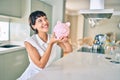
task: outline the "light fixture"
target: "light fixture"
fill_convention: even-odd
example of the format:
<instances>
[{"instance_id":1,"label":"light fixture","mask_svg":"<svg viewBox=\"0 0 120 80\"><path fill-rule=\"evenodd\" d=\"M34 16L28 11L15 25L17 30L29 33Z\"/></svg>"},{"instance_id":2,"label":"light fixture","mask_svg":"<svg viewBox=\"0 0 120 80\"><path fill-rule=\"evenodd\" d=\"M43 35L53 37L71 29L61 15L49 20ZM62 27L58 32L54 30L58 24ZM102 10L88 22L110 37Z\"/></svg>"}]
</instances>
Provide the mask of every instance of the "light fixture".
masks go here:
<instances>
[{"instance_id":1,"label":"light fixture","mask_svg":"<svg viewBox=\"0 0 120 80\"><path fill-rule=\"evenodd\" d=\"M90 0L90 9L84 10L80 10L80 12L78 12L84 16L84 18L85 18L89 20L89 23L92 28L99 24L99 21L103 19L110 19L114 11L113 9L104 9L104 0Z\"/></svg>"},{"instance_id":2,"label":"light fixture","mask_svg":"<svg viewBox=\"0 0 120 80\"><path fill-rule=\"evenodd\" d=\"M88 20L91 28L93 28L97 25L99 25L99 21L103 20L101 19L89 18Z\"/></svg>"},{"instance_id":3,"label":"light fixture","mask_svg":"<svg viewBox=\"0 0 120 80\"><path fill-rule=\"evenodd\" d=\"M90 9L84 10L80 10L79 13L81 14L86 18L97 18L95 19L102 18L111 18L112 15L114 11L113 9L104 9L104 0L90 0Z\"/></svg>"}]
</instances>

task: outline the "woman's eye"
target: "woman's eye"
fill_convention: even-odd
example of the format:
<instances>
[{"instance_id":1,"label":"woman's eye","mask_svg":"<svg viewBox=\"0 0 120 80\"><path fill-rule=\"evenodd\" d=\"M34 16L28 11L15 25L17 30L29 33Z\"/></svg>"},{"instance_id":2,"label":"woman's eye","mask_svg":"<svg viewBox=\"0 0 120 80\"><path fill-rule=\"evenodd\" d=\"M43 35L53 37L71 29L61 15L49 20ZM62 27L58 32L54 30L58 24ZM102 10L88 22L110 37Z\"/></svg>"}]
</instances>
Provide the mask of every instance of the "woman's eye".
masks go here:
<instances>
[{"instance_id":1,"label":"woman's eye","mask_svg":"<svg viewBox=\"0 0 120 80\"><path fill-rule=\"evenodd\" d=\"M47 18L44 18L44 21L47 21Z\"/></svg>"},{"instance_id":2,"label":"woman's eye","mask_svg":"<svg viewBox=\"0 0 120 80\"><path fill-rule=\"evenodd\" d=\"M47 18L44 19L47 20Z\"/></svg>"},{"instance_id":3,"label":"woman's eye","mask_svg":"<svg viewBox=\"0 0 120 80\"><path fill-rule=\"evenodd\" d=\"M38 22L42 22L42 20L38 20Z\"/></svg>"}]
</instances>

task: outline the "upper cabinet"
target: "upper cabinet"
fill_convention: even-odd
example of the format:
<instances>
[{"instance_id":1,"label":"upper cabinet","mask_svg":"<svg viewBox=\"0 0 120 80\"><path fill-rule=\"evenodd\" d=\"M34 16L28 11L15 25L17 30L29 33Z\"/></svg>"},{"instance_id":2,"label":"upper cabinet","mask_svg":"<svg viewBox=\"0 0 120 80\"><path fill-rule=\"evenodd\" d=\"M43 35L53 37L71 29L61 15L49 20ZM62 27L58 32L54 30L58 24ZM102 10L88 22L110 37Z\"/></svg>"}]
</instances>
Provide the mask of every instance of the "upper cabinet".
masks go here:
<instances>
[{"instance_id":1,"label":"upper cabinet","mask_svg":"<svg viewBox=\"0 0 120 80\"><path fill-rule=\"evenodd\" d=\"M15 17L21 18L22 16L22 0L0 0L0 15L6 16Z\"/></svg>"}]
</instances>

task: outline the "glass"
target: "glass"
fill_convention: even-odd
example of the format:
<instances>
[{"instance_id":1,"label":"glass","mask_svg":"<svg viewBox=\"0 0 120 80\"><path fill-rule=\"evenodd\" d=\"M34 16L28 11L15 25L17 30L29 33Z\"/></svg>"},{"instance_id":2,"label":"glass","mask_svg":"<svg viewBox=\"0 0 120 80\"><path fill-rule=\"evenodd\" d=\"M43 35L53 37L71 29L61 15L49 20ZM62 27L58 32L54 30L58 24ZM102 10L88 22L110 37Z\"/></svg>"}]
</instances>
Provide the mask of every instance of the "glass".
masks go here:
<instances>
[{"instance_id":1,"label":"glass","mask_svg":"<svg viewBox=\"0 0 120 80\"><path fill-rule=\"evenodd\" d=\"M105 49L105 54L109 57L110 57L114 54L115 48L111 46L107 46Z\"/></svg>"},{"instance_id":2,"label":"glass","mask_svg":"<svg viewBox=\"0 0 120 80\"><path fill-rule=\"evenodd\" d=\"M115 55L114 60L118 63L120 63L120 48L117 48L115 51Z\"/></svg>"}]
</instances>

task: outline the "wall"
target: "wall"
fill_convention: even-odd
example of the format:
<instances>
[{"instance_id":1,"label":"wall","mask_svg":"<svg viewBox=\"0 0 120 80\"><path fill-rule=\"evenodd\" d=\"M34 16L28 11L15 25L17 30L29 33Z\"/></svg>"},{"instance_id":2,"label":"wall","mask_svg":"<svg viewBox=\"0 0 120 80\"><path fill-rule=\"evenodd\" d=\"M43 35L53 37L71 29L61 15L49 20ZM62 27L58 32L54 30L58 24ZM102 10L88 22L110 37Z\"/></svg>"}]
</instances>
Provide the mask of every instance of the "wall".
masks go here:
<instances>
[{"instance_id":1,"label":"wall","mask_svg":"<svg viewBox=\"0 0 120 80\"><path fill-rule=\"evenodd\" d=\"M65 19L66 23L68 21L71 23L70 28L70 32L71 30L70 35L72 44L76 45L78 40L83 38L83 31L84 21L84 17L81 15L75 14L71 14L69 13L65 15Z\"/></svg>"},{"instance_id":2,"label":"wall","mask_svg":"<svg viewBox=\"0 0 120 80\"><path fill-rule=\"evenodd\" d=\"M77 31L78 25L77 27L78 22L77 22L78 20L78 16L76 15L70 16L72 15L66 15L66 23L67 21L71 23L70 28L70 35L71 41L72 43L76 42L77 38Z\"/></svg>"},{"instance_id":3,"label":"wall","mask_svg":"<svg viewBox=\"0 0 120 80\"><path fill-rule=\"evenodd\" d=\"M44 1L44 2L49 4L52 5L53 9L52 20L52 27L53 29L58 20L60 21L64 21L65 11L65 0L41 0Z\"/></svg>"},{"instance_id":4,"label":"wall","mask_svg":"<svg viewBox=\"0 0 120 80\"><path fill-rule=\"evenodd\" d=\"M84 17L82 15L78 15L78 22L77 26L78 24L77 33L77 40L82 39L83 38L83 34L84 22Z\"/></svg>"},{"instance_id":5,"label":"wall","mask_svg":"<svg viewBox=\"0 0 120 80\"><path fill-rule=\"evenodd\" d=\"M99 25L97 25L93 28L92 29L88 22L88 20L85 20L85 22L84 26L85 24L84 29L84 38L86 36L90 36L94 38L95 35L97 34L104 33L102 34L109 32L115 32L117 36L117 38L116 36L117 40L120 40L120 35L119 37L120 33L120 28L119 30L118 25L120 22L120 16L112 16L111 19L106 19L99 22Z\"/></svg>"}]
</instances>

